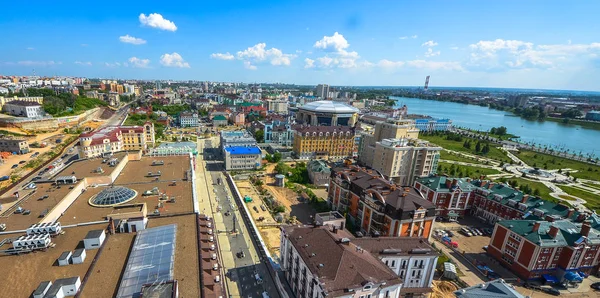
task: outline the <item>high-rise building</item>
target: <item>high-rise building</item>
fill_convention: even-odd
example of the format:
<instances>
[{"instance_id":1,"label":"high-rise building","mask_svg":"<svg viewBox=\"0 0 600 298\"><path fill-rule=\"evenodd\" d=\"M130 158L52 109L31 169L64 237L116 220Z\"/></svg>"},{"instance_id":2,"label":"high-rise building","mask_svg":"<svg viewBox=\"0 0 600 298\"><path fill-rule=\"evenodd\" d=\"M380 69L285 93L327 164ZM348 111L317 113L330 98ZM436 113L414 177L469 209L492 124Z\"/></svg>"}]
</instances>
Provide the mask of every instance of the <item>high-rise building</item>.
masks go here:
<instances>
[{"instance_id":1,"label":"high-rise building","mask_svg":"<svg viewBox=\"0 0 600 298\"><path fill-rule=\"evenodd\" d=\"M316 92L315 96L323 98L328 98L330 86L326 84L318 84L316 88Z\"/></svg>"},{"instance_id":2,"label":"high-rise building","mask_svg":"<svg viewBox=\"0 0 600 298\"><path fill-rule=\"evenodd\" d=\"M442 148L431 144L429 142L417 139L385 139L376 143L373 163L371 167L378 171L388 179L400 185L412 185L415 178L428 176L437 172L437 165Z\"/></svg>"},{"instance_id":3,"label":"high-rise building","mask_svg":"<svg viewBox=\"0 0 600 298\"><path fill-rule=\"evenodd\" d=\"M386 139L400 139L405 138L414 139L418 138L419 131L416 127L414 120L409 120L389 119L385 121L376 122L374 133L370 135L368 134L363 136L359 154L359 162L365 166L372 167L375 154L376 143Z\"/></svg>"}]
</instances>

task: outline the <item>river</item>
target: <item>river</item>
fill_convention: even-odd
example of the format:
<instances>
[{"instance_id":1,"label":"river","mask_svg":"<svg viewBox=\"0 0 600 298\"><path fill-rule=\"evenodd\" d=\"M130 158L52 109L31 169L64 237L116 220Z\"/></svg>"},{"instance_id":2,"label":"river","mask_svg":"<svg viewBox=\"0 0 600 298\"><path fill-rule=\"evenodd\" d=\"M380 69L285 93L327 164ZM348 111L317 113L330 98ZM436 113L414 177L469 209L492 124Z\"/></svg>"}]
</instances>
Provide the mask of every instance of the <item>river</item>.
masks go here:
<instances>
[{"instance_id":1,"label":"river","mask_svg":"<svg viewBox=\"0 0 600 298\"><path fill-rule=\"evenodd\" d=\"M519 136L521 142L533 142L543 146L548 145L555 149L562 150L570 149L571 152L587 154L600 155L600 130L585 128L578 125L560 123L549 121L532 121L521 118L511 113L474 105L401 97L391 97L397 100L396 107L407 105L409 114L420 114L427 115L437 118L445 118L453 120L453 126L465 127L482 131L488 131L493 127L505 126L510 134Z\"/></svg>"}]
</instances>

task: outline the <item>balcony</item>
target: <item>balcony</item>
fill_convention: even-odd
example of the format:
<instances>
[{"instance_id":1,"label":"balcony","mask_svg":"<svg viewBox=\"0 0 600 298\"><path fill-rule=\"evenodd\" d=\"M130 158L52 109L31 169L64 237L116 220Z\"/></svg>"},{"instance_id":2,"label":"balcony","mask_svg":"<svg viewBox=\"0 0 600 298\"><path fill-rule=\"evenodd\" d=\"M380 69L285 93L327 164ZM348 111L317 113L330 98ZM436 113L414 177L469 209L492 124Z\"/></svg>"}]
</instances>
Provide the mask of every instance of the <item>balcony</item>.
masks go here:
<instances>
[{"instance_id":1,"label":"balcony","mask_svg":"<svg viewBox=\"0 0 600 298\"><path fill-rule=\"evenodd\" d=\"M384 217L383 215L379 215L375 213L373 213L372 219L373 223L377 223L378 224L383 225L384 221Z\"/></svg>"}]
</instances>

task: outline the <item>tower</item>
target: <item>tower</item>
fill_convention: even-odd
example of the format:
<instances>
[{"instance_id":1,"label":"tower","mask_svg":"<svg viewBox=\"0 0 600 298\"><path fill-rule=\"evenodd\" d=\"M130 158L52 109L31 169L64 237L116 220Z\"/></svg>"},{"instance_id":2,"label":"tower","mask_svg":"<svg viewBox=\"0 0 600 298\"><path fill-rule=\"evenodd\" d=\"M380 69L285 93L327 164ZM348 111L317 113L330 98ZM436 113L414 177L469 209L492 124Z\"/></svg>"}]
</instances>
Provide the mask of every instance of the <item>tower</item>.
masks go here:
<instances>
[{"instance_id":1,"label":"tower","mask_svg":"<svg viewBox=\"0 0 600 298\"><path fill-rule=\"evenodd\" d=\"M429 75L427 76L426 77L425 84L424 86L424 90L428 90L428 86L430 77Z\"/></svg>"}]
</instances>

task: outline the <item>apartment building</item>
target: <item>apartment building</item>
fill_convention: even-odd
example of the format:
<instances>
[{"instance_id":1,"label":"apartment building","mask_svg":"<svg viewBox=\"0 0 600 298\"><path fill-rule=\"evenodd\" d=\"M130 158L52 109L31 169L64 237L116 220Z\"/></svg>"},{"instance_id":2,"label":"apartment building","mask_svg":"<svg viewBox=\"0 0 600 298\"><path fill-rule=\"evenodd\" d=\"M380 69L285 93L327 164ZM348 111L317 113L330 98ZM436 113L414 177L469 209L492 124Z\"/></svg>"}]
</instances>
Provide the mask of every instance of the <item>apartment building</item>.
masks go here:
<instances>
[{"instance_id":1,"label":"apartment building","mask_svg":"<svg viewBox=\"0 0 600 298\"><path fill-rule=\"evenodd\" d=\"M198 113L194 112L180 112L178 116L179 123L180 127L197 127L198 125Z\"/></svg>"},{"instance_id":2,"label":"apartment building","mask_svg":"<svg viewBox=\"0 0 600 298\"><path fill-rule=\"evenodd\" d=\"M402 185L412 185L416 177L425 177L436 173L441 147L429 143L429 142L417 139L384 139L376 143L374 157L375 157L370 167L376 170L395 183Z\"/></svg>"},{"instance_id":3,"label":"apartment building","mask_svg":"<svg viewBox=\"0 0 600 298\"><path fill-rule=\"evenodd\" d=\"M417 190L411 187L402 187L391 183L373 170L352 166L340 168L333 168L329 184L328 203L332 209L342 212L347 212L353 222L362 233L369 235L399 237L418 237L429 238L435 217L435 207L431 202L423 198Z\"/></svg>"},{"instance_id":4,"label":"apartment building","mask_svg":"<svg viewBox=\"0 0 600 298\"><path fill-rule=\"evenodd\" d=\"M79 158L87 158L98 157L108 153L113 153L121 151L138 150L146 150L154 146L155 142L155 132L153 123L147 122L141 126L116 126L106 127L94 132L86 133L81 134L79 138L79 144L78 148Z\"/></svg>"},{"instance_id":5,"label":"apartment building","mask_svg":"<svg viewBox=\"0 0 600 298\"><path fill-rule=\"evenodd\" d=\"M275 113L284 114L288 114L288 100L286 99L274 99L272 100L267 100L268 106L268 110Z\"/></svg>"},{"instance_id":6,"label":"apartment building","mask_svg":"<svg viewBox=\"0 0 600 298\"><path fill-rule=\"evenodd\" d=\"M524 280L531 280L540 279L551 283L556 282L568 285L581 282L582 275L597 274L600 255L600 217L594 213L589 216L581 214L572 220L542 221L538 220L503 220L498 222L494 229L488 249L488 253Z\"/></svg>"},{"instance_id":7,"label":"apartment building","mask_svg":"<svg viewBox=\"0 0 600 298\"><path fill-rule=\"evenodd\" d=\"M45 113L41 104L35 101L14 100L9 102L8 102L3 105L3 111L10 114L14 116L32 118L44 117Z\"/></svg>"},{"instance_id":8,"label":"apartment building","mask_svg":"<svg viewBox=\"0 0 600 298\"><path fill-rule=\"evenodd\" d=\"M0 137L0 151L5 152L9 152L19 154L25 154L30 152L29 144L28 144L27 140L19 139L10 139L6 138L2 137Z\"/></svg>"},{"instance_id":9,"label":"apartment building","mask_svg":"<svg viewBox=\"0 0 600 298\"><path fill-rule=\"evenodd\" d=\"M231 146L224 148L224 152L225 170L250 170L259 168L261 165L262 157L262 153L260 149L256 146L246 146L242 147L238 146Z\"/></svg>"},{"instance_id":10,"label":"apartment building","mask_svg":"<svg viewBox=\"0 0 600 298\"><path fill-rule=\"evenodd\" d=\"M220 143L221 151L228 147L253 147L257 145L256 139L245 130L238 130L236 131L222 131L220 134Z\"/></svg>"},{"instance_id":11,"label":"apartment building","mask_svg":"<svg viewBox=\"0 0 600 298\"><path fill-rule=\"evenodd\" d=\"M376 122L373 134L364 134L361 142L358 161L363 165L370 167L372 166L375 159L380 157L379 156L375 157L375 151L377 143L385 139L418 139L419 130L416 128L414 120L387 119L389 120Z\"/></svg>"},{"instance_id":12,"label":"apartment building","mask_svg":"<svg viewBox=\"0 0 600 298\"><path fill-rule=\"evenodd\" d=\"M355 149L355 131L353 127L333 126L302 126L296 128L293 143L293 150L298 159L322 159L339 160L353 156Z\"/></svg>"},{"instance_id":13,"label":"apartment building","mask_svg":"<svg viewBox=\"0 0 600 298\"><path fill-rule=\"evenodd\" d=\"M488 223L493 224L500 220L516 219L541 220L551 220L565 218L570 218L575 214L575 210L563 204L552 203L539 197L526 194L505 184L482 180L476 180L440 177L428 177L417 179L414 184L415 188L419 190L423 196L436 206L436 215L450 219L454 219L470 214Z\"/></svg>"}]
</instances>

